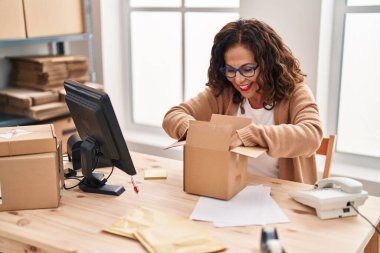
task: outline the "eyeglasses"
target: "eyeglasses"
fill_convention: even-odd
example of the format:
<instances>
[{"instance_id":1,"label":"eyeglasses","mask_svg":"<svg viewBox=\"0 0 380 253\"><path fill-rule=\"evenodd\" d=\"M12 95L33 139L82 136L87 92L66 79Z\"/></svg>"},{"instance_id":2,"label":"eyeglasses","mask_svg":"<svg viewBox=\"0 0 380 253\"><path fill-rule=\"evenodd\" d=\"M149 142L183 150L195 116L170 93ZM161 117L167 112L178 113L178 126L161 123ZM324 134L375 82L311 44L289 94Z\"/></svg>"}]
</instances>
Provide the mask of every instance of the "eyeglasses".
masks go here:
<instances>
[{"instance_id":1,"label":"eyeglasses","mask_svg":"<svg viewBox=\"0 0 380 253\"><path fill-rule=\"evenodd\" d=\"M229 78L233 78L236 76L236 72L239 71L239 73L243 76L248 78L254 76L255 74L256 69L260 66L259 65L253 66L248 65L244 65L239 68L234 68L230 66L221 67L219 70L225 76Z\"/></svg>"}]
</instances>

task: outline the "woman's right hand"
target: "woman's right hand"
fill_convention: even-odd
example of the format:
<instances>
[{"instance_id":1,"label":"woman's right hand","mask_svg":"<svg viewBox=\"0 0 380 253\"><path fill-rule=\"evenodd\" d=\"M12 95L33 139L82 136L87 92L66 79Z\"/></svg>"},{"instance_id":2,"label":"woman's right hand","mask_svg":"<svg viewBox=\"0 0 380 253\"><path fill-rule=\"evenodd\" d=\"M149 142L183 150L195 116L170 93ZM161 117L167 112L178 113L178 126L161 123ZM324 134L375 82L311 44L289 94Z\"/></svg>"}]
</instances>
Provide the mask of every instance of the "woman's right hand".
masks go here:
<instances>
[{"instance_id":1,"label":"woman's right hand","mask_svg":"<svg viewBox=\"0 0 380 253\"><path fill-rule=\"evenodd\" d=\"M232 149L239 146L243 146L243 143L236 132L235 132L232 137L231 140L230 145L230 149Z\"/></svg>"}]
</instances>

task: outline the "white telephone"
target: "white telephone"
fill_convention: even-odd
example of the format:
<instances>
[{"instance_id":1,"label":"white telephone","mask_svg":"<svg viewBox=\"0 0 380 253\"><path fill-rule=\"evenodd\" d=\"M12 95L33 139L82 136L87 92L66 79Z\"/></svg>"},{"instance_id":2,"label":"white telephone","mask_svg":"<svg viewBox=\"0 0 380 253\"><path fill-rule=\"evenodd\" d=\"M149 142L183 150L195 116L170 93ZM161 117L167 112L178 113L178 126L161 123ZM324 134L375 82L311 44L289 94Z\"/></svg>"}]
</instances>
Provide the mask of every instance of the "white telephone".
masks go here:
<instances>
[{"instance_id":1,"label":"white telephone","mask_svg":"<svg viewBox=\"0 0 380 253\"><path fill-rule=\"evenodd\" d=\"M324 219L341 218L339 217L353 216L357 214L353 207L357 210L358 206L362 205L368 197L368 192L362 190L362 184L359 182L353 179L342 177L330 177L318 181L316 184L314 189L294 192L290 192L289 195L297 201L301 203L315 208L319 218Z\"/></svg>"}]
</instances>

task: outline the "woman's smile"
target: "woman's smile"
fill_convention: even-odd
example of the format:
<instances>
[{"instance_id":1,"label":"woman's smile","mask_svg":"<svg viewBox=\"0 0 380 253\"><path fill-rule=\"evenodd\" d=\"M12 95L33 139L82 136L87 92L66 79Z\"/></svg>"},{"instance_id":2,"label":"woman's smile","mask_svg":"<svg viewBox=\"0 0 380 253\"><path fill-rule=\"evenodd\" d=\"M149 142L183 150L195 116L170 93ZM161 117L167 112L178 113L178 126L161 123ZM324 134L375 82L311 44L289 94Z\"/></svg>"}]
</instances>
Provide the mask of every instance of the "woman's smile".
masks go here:
<instances>
[{"instance_id":1,"label":"woman's smile","mask_svg":"<svg viewBox=\"0 0 380 253\"><path fill-rule=\"evenodd\" d=\"M240 84L239 87L241 92L246 92L250 90L251 90L252 86L252 83L242 83L244 84Z\"/></svg>"}]
</instances>

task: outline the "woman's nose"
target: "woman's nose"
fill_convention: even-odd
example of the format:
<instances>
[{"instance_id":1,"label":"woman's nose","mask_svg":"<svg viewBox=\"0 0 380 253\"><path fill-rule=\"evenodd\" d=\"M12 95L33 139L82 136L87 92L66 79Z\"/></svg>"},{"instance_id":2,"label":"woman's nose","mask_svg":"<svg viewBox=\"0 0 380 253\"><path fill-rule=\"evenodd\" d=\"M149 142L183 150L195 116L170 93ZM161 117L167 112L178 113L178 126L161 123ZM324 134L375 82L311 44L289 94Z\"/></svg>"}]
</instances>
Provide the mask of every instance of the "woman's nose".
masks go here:
<instances>
[{"instance_id":1,"label":"woman's nose","mask_svg":"<svg viewBox=\"0 0 380 253\"><path fill-rule=\"evenodd\" d=\"M238 70L236 73L235 80L238 84L239 83L243 82L246 78L247 77L244 77Z\"/></svg>"}]
</instances>

